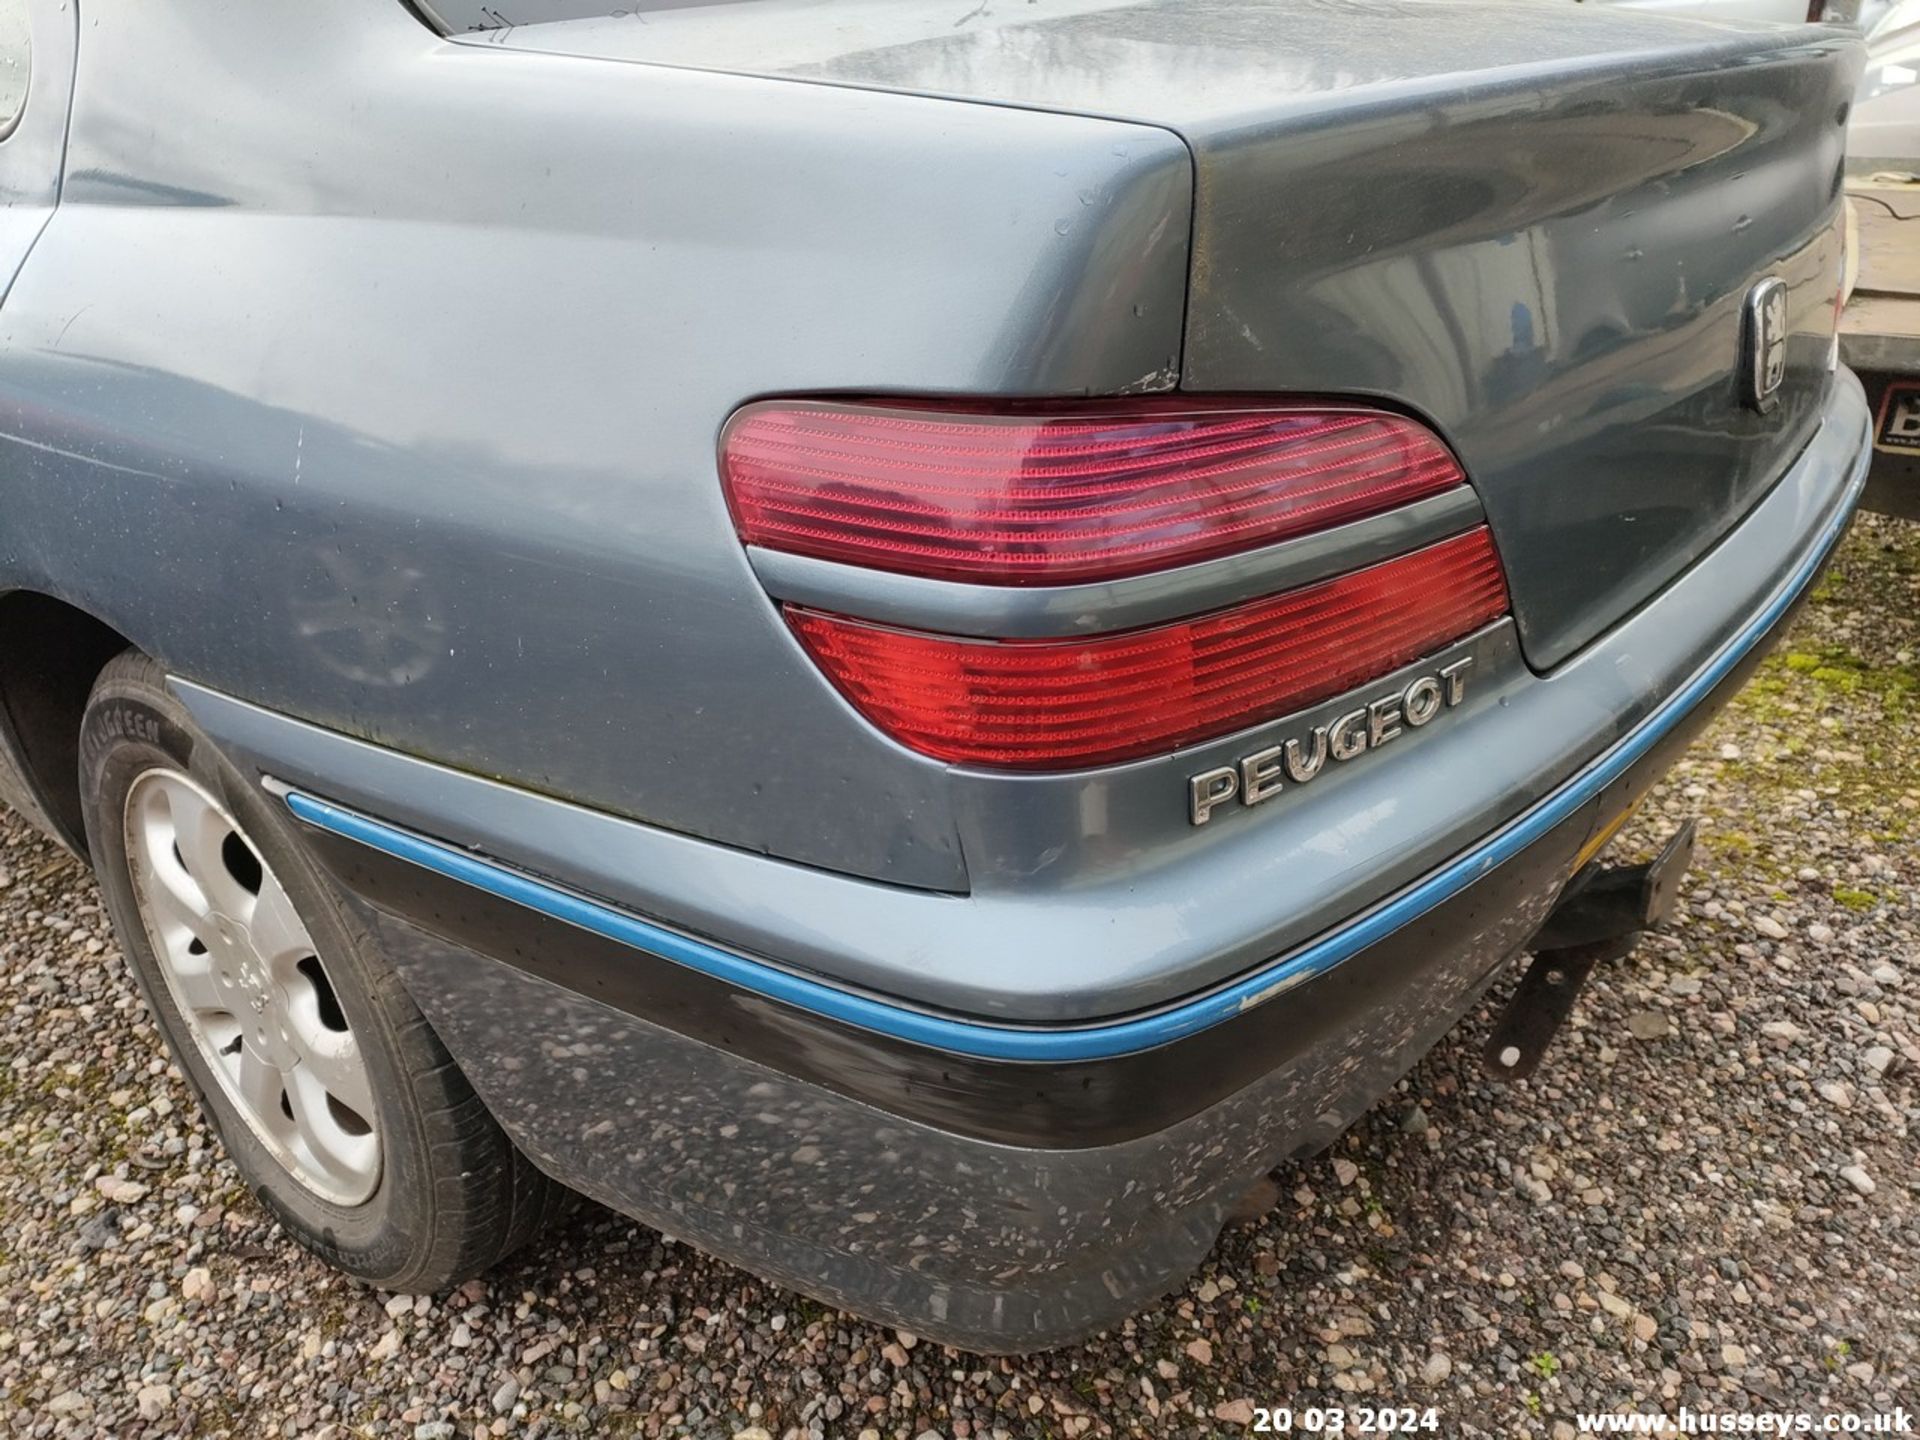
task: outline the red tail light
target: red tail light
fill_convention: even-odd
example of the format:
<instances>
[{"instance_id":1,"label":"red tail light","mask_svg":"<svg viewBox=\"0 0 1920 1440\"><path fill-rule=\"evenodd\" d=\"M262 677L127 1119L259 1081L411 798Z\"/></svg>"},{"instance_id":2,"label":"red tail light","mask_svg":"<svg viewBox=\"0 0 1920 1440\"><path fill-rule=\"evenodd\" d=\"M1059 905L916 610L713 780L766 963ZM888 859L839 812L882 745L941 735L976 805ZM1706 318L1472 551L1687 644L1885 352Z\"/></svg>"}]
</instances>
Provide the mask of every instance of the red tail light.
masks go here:
<instances>
[{"instance_id":1,"label":"red tail light","mask_svg":"<svg viewBox=\"0 0 1920 1440\"><path fill-rule=\"evenodd\" d=\"M1139 574L1255 547L1395 507L1462 484L1465 479L1448 450L1422 426L1398 416L1356 408L1152 400L996 415L959 407L777 400L751 405L736 414L722 437L722 471L739 533L748 544L880 569L994 585L1053 584Z\"/></svg>"},{"instance_id":2,"label":"red tail light","mask_svg":"<svg viewBox=\"0 0 1920 1440\"><path fill-rule=\"evenodd\" d=\"M855 706L879 727L918 751L952 761L1007 768L1063 769L1107 763L1161 752L1273 718L1340 693L1461 637L1507 610L1507 592L1489 532L1482 526L1414 553L1278 596L1152 628L1079 639L1031 641L978 641L907 631L791 607L787 617L814 659Z\"/></svg>"}]
</instances>

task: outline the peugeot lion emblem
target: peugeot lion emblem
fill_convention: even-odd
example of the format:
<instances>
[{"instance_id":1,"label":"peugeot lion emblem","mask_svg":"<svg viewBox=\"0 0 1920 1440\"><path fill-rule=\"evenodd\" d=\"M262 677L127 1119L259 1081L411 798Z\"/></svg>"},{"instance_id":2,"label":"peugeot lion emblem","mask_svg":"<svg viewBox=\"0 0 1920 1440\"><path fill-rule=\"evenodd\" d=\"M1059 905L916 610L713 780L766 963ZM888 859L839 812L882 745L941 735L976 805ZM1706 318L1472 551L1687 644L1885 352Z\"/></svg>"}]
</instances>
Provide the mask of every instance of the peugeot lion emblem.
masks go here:
<instances>
[{"instance_id":1,"label":"peugeot lion emblem","mask_svg":"<svg viewBox=\"0 0 1920 1440\"><path fill-rule=\"evenodd\" d=\"M1757 283L1749 292L1745 304L1742 364L1744 400L1750 407L1763 413L1774 408L1785 371L1787 330L1786 285L1777 277L1769 277Z\"/></svg>"}]
</instances>

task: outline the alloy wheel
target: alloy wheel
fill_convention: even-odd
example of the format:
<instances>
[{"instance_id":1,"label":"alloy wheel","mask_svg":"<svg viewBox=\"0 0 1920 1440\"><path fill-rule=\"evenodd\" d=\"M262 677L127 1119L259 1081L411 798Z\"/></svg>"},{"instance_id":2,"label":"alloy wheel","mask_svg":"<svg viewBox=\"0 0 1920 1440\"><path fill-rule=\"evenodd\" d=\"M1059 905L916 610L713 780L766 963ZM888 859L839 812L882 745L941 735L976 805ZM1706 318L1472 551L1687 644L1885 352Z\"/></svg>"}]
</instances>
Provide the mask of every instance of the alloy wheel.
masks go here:
<instances>
[{"instance_id":1,"label":"alloy wheel","mask_svg":"<svg viewBox=\"0 0 1920 1440\"><path fill-rule=\"evenodd\" d=\"M142 773L127 791L124 836L134 895L174 1005L226 1097L289 1175L322 1199L344 1206L360 1205L378 1188L382 1156L371 1076L320 956L283 885L226 809L195 781L173 768L155 768Z\"/></svg>"}]
</instances>

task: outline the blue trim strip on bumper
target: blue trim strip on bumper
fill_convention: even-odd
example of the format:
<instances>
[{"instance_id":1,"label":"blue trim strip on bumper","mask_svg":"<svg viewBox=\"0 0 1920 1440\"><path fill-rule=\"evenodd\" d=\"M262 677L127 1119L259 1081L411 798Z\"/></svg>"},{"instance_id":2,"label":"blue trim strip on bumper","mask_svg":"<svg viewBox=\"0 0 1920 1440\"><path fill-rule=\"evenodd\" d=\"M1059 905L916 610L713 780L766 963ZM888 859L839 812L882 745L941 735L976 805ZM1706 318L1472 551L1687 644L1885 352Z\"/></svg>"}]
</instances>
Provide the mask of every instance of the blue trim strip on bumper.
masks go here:
<instances>
[{"instance_id":1,"label":"blue trim strip on bumper","mask_svg":"<svg viewBox=\"0 0 1920 1440\"><path fill-rule=\"evenodd\" d=\"M1703 669L1617 745L1544 800L1488 839L1379 907L1302 948L1203 996L1134 1018L1082 1027L1024 1028L935 1014L840 988L668 929L507 867L294 790L284 796L290 811L306 822L570 924L811 1013L921 1045L984 1059L1053 1062L1107 1059L1144 1051L1203 1031L1343 962L1442 904L1570 818L1641 759L1727 676L1783 617L1823 564L1851 516L1858 478L1814 545L1776 596Z\"/></svg>"}]
</instances>

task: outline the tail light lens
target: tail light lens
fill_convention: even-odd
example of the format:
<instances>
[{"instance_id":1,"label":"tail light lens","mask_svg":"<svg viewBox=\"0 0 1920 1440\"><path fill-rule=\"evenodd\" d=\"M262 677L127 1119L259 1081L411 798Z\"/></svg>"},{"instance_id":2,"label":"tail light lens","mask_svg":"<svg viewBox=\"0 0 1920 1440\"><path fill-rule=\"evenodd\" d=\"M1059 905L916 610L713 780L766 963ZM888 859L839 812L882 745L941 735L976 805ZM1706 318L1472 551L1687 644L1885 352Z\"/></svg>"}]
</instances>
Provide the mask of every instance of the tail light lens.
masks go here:
<instances>
[{"instance_id":1,"label":"tail light lens","mask_svg":"<svg viewBox=\"0 0 1920 1440\"><path fill-rule=\"evenodd\" d=\"M1483 526L1407 555L1284 594L1170 624L1082 639L1027 641L980 641L902 630L790 606L787 618L816 662L856 707L879 727L918 751L952 761L1007 768L1070 769L1150 755L1238 729L1332 697L1469 633L1508 609L1506 586L1490 535Z\"/></svg>"},{"instance_id":2,"label":"tail light lens","mask_svg":"<svg viewBox=\"0 0 1920 1440\"><path fill-rule=\"evenodd\" d=\"M739 533L748 544L879 569L992 585L1055 584L1130 576L1244 550L1406 504L1465 482L1450 452L1425 428L1400 416L1354 408L1141 401L999 414L957 407L775 400L744 407L723 432L721 468Z\"/></svg>"}]
</instances>

